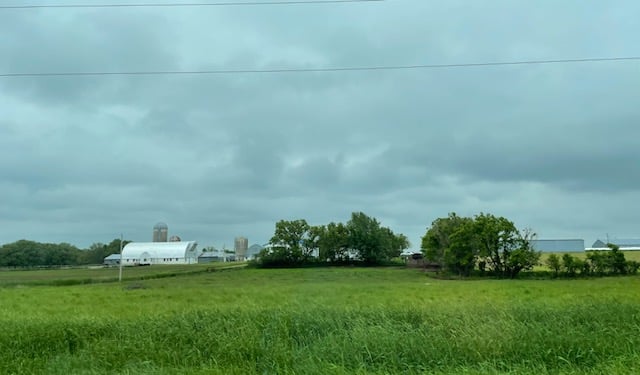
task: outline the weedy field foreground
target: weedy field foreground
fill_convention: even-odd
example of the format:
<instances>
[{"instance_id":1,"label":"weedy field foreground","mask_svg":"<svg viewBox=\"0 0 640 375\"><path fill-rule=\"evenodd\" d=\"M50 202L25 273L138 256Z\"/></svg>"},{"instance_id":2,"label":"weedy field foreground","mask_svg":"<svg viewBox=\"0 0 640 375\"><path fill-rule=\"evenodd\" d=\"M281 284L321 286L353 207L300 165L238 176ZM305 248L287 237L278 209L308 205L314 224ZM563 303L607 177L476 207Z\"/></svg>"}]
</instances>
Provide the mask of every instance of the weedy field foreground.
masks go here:
<instances>
[{"instance_id":1,"label":"weedy field foreground","mask_svg":"<svg viewBox=\"0 0 640 375\"><path fill-rule=\"evenodd\" d=\"M13 308L24 312L14 315L4 305L0 326L0 373L83 374L99 373L208 374L290 373L303 374L470 373L485 374L508 373L534 374L547 373L638 373L640 356L640 302L633 288L639 286L636 278L612 278L595 285L593 280L549 281L433 281L416 272L404 270L248 270L148 281L136 288L100 285L48 288L3 289L0 294L2 304L15 297ZM67 294L75 294L76 310L62 302ZM95 305L100 298L110 298L107 304ZM37 312L46 308L47 314Z\"/></svg>"}]
</instances>

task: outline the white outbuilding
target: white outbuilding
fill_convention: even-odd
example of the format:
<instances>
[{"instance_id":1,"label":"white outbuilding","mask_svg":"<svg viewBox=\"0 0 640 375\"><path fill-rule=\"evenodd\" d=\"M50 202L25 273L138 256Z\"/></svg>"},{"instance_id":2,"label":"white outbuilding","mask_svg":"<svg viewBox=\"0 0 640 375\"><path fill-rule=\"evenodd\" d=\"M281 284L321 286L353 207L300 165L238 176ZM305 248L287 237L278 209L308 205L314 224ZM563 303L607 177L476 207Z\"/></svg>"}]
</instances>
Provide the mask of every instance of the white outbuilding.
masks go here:
<instances>
[{"instance_id":1,"label":"white outbuilding","mask_svg":"<svg viewBox=\"0 0 640 375\"><path fill-rule=\"evenodd\" d=\"M182 241L180 242L135 242L129 243L122 249L122 266L128 266L166 264L193 264L197 263L197 243L194 241Z\"/></svg>"}]
</instances>

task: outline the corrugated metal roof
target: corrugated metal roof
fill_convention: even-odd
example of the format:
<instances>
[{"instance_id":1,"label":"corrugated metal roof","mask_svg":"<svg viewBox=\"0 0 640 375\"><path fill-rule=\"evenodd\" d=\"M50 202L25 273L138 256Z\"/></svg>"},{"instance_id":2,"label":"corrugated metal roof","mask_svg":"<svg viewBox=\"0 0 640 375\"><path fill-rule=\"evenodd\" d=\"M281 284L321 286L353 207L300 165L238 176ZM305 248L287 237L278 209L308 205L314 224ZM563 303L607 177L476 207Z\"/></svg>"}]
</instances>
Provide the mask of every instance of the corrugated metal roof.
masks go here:
<instances>
[{"instance_id":1,"label":"corrugated metal roof","mask_svg":"<svg viewBox=\"0 0 640 375\"><path fill-rule=\"evenodd\" d=\"M606 247L607 242L617 245L620 247L640 247L640 239L610 239L609 241L605 240L601 240L599 239L594 242L593 247Z\"/></svg>"},{"instance_id":2,"label":"corrugated metal roof","mask_svg":"<svg viewBox=\"0 0 640 375\"><path fill-rule=\"evenodd\" d=\"M120 260L120 254L112 254L104 258L104 260Z\"/></svg>"},{"instance_id":3,"label":"corrugated metal roof","mask_svg":"<svg viewBox=\"0 0 640 375\"><path fill-rule=\"evenodd\" d=\"M538 251L547 252L579 251L585 251L584 240L580 239L540 239L538 240L531 240L530 242L533 248Z\"/></svg>"}]
</instances>

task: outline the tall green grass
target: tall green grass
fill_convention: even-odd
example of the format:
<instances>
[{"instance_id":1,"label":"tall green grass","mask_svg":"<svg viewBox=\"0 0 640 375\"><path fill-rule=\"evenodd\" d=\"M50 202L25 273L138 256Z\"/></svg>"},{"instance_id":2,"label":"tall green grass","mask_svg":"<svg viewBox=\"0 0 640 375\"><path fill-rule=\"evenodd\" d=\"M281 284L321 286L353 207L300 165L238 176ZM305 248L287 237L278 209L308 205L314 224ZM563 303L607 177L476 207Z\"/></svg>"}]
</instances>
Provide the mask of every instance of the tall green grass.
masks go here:
<instances>
[{"instance_id":1,"label":"tall green grass","mask_svg":"<svg viewBox=\"0 0 640 375\"><path fill-rule=\"evenodd\" d=\"M421 373L520 374L565 374L640 373L640 297L636 296L639 278L623 277L604 280L513 281L503 280L456 281L429 280L416 271L379 269L314 269L310 270L250 270L145 281L138 290L117 285L92 285L57 288L38 287L0 290L0 373L49 374L195 374L417 374Z\"/></svg>"}]
</instances>

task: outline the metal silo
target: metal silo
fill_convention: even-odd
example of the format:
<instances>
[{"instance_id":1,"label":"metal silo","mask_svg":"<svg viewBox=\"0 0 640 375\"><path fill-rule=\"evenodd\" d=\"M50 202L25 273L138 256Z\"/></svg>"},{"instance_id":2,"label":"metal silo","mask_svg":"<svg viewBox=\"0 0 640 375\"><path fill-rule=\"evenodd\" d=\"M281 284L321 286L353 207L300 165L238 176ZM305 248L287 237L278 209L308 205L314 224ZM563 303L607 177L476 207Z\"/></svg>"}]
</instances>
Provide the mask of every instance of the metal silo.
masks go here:
<instances>
[{"instance_id":1,"label":"metal silo","mask_svg":"<svg viewBox=\"0 0 640 375\"><path fill-rule=\"evenodd\" d=\"M236 260L243 261L246 257L248 246L248 239L244 237L236 237L234 243L234 248L235 252Z\"/></svg>"},{"instance_id":2,"label":"metal silo","mask_svg":"<svg viewBox=\"0 0 640 375\"><path fill-rule=\"evenodd\" d=\"M167 242L168 236L168 227L166 223L163 222L159 222L153 226L153 242Z\"/></svg>"}]
</instances>

